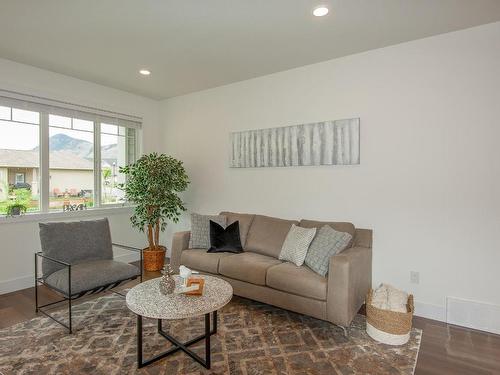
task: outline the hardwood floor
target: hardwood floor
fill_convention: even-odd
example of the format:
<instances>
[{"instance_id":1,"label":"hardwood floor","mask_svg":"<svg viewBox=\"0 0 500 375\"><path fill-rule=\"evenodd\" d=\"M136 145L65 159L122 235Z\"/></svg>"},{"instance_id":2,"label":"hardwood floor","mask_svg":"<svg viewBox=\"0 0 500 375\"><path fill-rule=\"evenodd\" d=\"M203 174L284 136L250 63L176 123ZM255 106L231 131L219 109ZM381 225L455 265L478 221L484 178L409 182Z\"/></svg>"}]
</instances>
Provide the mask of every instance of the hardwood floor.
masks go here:
<instances>
[{"instance_id":1,"label":"hardwood floor","mask_svg":"<svg viewBox=\"0 0 500 375\"><path fill-rule=\"evenodd\" d=\"M423 330L423 336L415 373L419 375L443 375L447 374L458 375L487 375L500 374L500 336L477 331L422 318L414 317L414 326ZM0 296L0 328L4 328L29 319L36 317L34 310L34 287L10 293ZM60 299L56 294L41 286L39 295L42 302L50 302ZM160 276L157 272L145 273L145 280ZM138 282L133 281L120 287L120 289L131 287ZM94 295L85 298L95 298Z\"/></svg>"},{"instance_id":2,"label":"hardwood floor","mask_svg":"<svg viewBox=\"0 0 500 375\"><path fill-rule=\"evenodd\" d=\"M423 330L423 336L417 364L416 374L422 375L435 374L450 374L459 375L466 374L483 375L500 374L500 335L491 334L423 318L414 317L414 326Z\"/></svg>"}]
</instances>

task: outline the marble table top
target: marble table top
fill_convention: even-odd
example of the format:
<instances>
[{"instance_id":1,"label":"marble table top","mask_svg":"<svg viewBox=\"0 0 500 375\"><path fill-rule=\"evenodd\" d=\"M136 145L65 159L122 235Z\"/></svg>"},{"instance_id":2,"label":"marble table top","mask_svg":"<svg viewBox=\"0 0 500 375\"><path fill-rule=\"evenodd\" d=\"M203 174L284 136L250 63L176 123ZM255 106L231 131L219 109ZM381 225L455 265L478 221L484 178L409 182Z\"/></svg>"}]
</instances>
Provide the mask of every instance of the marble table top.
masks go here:
<instances>
[{"instance_id":1,"label":"marble table top","mask_svg":"<svg viewBox=\"0 0 500 375\"><path fill-rule=\"evenodd\" d=\"M172 320L198 316L220 309L231 300L233 293L233 288L229 283L222 279L216 277L205 275L195 275L205 280L203 296L189 296L182 294L177 294L165 295L160 292L159 285L161 277L144 282L132 288L126 295L126 302L129 309L136 314L140 315L147 318ZM182 282L180 276L174 276L177 290Z\"/></svg>"}]
</instances>

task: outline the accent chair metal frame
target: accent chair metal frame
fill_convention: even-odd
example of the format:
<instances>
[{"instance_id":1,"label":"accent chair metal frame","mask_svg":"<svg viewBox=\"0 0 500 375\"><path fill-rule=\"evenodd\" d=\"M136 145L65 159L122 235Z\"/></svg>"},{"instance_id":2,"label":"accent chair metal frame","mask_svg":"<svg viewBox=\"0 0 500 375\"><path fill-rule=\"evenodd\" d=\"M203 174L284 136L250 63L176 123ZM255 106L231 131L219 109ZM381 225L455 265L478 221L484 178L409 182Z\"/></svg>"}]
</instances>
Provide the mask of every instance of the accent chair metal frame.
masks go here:
<instances>
[{"instance_id":1,"label":"accent chair metal frame","mask_svg":"<svg viewBox=\"0 0 500 375\"><path fill-rule=\"evenodd\" d=\"M59 260L45 255L41 252L35 252L35 312L39 312L43 314L66 328L71 335L73 331L72 322L72 301L84 296L98 293L109 290L119 295L124 297L124 295L112 289L127 281L135 280L137 276L121 280L88 290L82 291L74 295L71 292L71 264ZM68 293L53 287L46 283L43 277L38 277L38 260L40 257L67 267L68 273ZM66 324L45 311L43 309L66 301L68 302L68 308L69 324ZM42 305L39 304L38 288L40 284L45 286L50 289L63 296L63 299ZM115 243L112 243L112 246L140 253L140 281L142 284L143 278L143 249L141 249Z\"/></svg>"}]
</instances>

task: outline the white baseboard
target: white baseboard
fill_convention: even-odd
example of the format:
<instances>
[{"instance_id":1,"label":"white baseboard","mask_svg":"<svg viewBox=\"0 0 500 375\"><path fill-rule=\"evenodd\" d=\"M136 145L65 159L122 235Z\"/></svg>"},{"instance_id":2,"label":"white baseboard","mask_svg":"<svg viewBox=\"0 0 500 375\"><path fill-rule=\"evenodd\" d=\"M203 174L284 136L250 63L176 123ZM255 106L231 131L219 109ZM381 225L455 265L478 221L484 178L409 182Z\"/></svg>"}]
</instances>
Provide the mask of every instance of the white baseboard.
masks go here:
<instances>
[{"instance_id":1,"label":"white baseboard","mask_svg":"<svg viewBox=\"0 0 500 375\"><path fill-rule=\"evenodd\" d=\"M34 275L27 275L21 277L10 279L0 281L0 295L24 289L29 288L34 286ZM128 263L140 260L139 257L135 252L130 254L123 254L115 256L115 259L124 262Z\"/></svg>"},{"instance_id":2,"label":"white baseboard","mask_svg":"<svg viewBox=\"0 0 500 375\"><path fill-rule=\"evenodd\" d=\"M33 274L28 276L25 276L12 279L4 280L0 281L0 295L35 286L34 285L34 278Z\"/></svg>"},{"instance_id":3,"label":"white baseboard","mask_svg":"<svg viewBox=\"0 0 500 375\"><path fill-rule=\"evenodd\" d=\"M434 305L415 301L415 311L414 315L425 318L439 321L446 322L446 310L445 306Z\"/></svg>"},{"instance_id":4,"label":"white baseboard","mask_svg":"<svg viewBox=\"0 0 500 375\"><path fill-rule=\"evenodd\" d=\"M500 305L499 305L452 297L447 297L447 314L446 321L450 324L452 324L479 330L493 333L500 334Z\"/></svg>"},{"instance_id":5,"label":"white baseboard","mask_svg":"<svg viewBox=\"0 0 500 375\"><path fill-rule=\"evenodd\" d=\"M446 297L446 306L441 306L423 303L419 302L415 302L415 316L439 321L455 325L474 329L491 333L500 334L500 305L486 303L451 297Z\"/></svg>"}]
</instances>

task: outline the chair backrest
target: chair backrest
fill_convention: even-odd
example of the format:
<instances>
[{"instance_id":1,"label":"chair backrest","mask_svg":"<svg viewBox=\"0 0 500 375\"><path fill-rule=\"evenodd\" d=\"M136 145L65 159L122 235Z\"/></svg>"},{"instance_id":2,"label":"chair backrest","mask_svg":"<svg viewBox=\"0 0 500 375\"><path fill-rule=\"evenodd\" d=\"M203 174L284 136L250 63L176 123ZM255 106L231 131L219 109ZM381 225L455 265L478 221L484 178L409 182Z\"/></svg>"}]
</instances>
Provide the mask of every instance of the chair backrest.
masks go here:
<instances>
[{"instance_id":1,"label":"chair backrest","mask_svg":"<svg viewBox=\"0 0 500 375\"><path fill-rule=\"evenodd\" d=\"M63 222L39 223L41 247L43 254L61 261L72 264L84 261L111 259L113 258L113 251L108 218L96 220L71 222ZM43 278L65 267L61 265L43 258L42 265Z\"/></svg>"}]
</instances>

